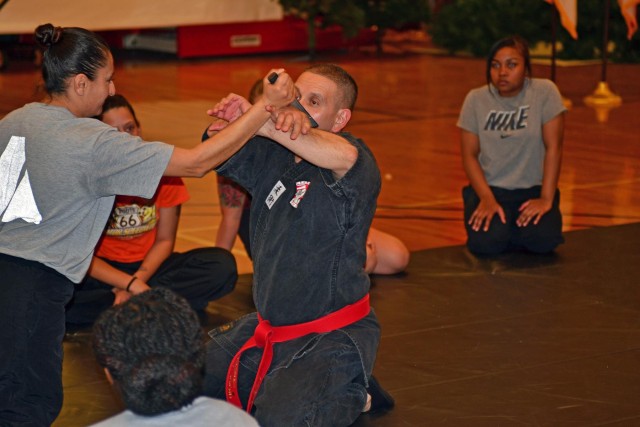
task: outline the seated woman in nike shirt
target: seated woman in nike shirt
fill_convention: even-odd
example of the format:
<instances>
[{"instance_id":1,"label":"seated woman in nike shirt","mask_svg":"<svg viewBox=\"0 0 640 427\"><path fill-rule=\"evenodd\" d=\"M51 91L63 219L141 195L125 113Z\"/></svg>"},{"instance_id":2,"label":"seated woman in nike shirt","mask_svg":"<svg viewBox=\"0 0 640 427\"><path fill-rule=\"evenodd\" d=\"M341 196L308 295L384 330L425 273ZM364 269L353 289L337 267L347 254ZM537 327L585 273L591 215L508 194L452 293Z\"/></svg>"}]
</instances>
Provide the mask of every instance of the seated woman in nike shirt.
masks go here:
<instances>
[{"instance_id":1,"label":"seated woman in nike shirt","mask_svg":"<svg viewBox=\"0 0 640 427\"><path fill-rule=\"evenodd\" d=\"M468 238L467 245L470 251L477 254L492 255L511 250L523 250L539 253L552 252L562 241L562 219L559 207L560 194L557 188L561 164L565 108L557 87L549 80L532 78L529 51L526 41L516 35L496 42L488 54L486 70L487 85L473 90L466 96L457 125L461 130L461 148L463 165L470 184L463 189L464 219Z\"/></svg>"}]
</instances>

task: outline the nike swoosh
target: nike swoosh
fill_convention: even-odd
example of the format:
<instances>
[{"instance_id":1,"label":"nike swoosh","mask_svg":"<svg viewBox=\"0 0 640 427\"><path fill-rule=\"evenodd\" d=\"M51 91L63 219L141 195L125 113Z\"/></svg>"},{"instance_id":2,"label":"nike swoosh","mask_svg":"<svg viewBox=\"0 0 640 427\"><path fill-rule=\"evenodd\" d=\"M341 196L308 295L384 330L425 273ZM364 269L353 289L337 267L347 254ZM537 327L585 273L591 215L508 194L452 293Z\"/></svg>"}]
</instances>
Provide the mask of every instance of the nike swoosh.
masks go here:
<instances>
[{"instance_id":1,"label":"nike swoosh","mask_svg":"<svg viewBox=\"0 0 640 427\"><path fill-rule=\"evenodd\" d=\"M512 135L502 135L501 133L500 138L503 139L510 137Z\"/></svg>"}]
</instances>

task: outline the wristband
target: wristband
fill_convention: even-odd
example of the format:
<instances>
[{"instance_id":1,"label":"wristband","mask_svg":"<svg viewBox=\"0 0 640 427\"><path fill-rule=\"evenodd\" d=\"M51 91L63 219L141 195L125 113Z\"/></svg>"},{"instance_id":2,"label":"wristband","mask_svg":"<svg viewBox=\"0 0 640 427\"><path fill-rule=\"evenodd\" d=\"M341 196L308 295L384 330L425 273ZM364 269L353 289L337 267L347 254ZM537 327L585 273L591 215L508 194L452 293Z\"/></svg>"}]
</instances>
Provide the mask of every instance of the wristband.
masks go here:
<instances>
[{"instance_id":1,"label":"wristband","mask_svg":"<svg viewBox=\"0 0 640 427\"><path fill-rule=\"evenodd\" d=\"M125 290L128 292L129 292L130 288L133 283L133 282L138 278L134 275L130 281L127 285Z\"/></svg>"}]
</instances>

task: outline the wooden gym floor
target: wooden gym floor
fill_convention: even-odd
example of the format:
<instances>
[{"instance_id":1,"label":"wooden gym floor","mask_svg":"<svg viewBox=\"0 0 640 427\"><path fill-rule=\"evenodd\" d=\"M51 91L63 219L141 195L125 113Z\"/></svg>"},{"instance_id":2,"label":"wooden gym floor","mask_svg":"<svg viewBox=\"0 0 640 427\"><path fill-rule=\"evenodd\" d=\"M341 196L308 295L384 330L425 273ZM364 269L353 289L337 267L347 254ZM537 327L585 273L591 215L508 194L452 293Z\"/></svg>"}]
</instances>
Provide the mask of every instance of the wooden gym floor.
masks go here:
<instances>
[{"instance_id":1,"label":"wooden gym floor","mask_svg":"<svg viewBox=\"0 0 640 427\"><path fill-rule=\"evenodd\" d=\"M374 225L403 239L413 254L405 275L373 278L372 299L384 331L374 374L396 398L397 408L383 416L362 416L356 426L446 425L455 426L640 425L640 328L638 278L640 271L640 136L638 129L640 98L640 65L609 64L606 75L610 88L623 99L621 106L599 112L585 105L582 99L594 91L601 77L601 64L570 64L557 68L556 81L564 97L573 103L566 119L564 155L560 185L567 242L553 256L509 255L485 259L473 257L465 250L460 189L466 183L459 156L459 135L454 123L467 90L484 84L484 60L434 54L423 44L392 45L381 58L367 51L323 53L318 60L341 63L357 80L361 91L349 130L367 142L376 154L384 180ZM185 146L196 145L208 121L205 110L230 91L245 94L253 82L273 68L284 67L295 76L309 64L305 57L282 55L186 60L131 53L117 54L116 89L132 101L140 117L145 138ZM92 358L86 334L66 340L64 369L65 405L54 427L83 426L109 416L123 409ZM220 218L214 175L186 180L193 199L184 206L177 247L178 251L212 244ZM209 305L209 325L217 325L252 310L250 291L251 265L238 242L234 249L241 275L236 292ZM0 116L40 96L34 90L39 75L27 64L15 63L0 76ZM534 63L534 76L549 77L549 64Z\"/></svg>"}]
</instances>

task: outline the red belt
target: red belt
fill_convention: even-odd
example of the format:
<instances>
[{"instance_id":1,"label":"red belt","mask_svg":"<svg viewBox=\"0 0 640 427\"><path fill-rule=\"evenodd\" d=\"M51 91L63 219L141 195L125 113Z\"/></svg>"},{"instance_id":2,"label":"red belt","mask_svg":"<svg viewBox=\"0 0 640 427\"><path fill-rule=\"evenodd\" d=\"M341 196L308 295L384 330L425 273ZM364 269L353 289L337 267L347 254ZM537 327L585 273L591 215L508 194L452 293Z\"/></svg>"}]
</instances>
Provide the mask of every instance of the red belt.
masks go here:
<instances>
[{"instance_id":1,"label":"red belt","mask_svg":"<svg viewBox=\"0 0 640 427\"><path fill-rule=\"evenodd\" d=\"M259 324L256 328L252 337L241 347L232 360L227 373L226 384L226 400L242 409L242 405L238 393L237 384L240 358L243 352L254 347L263 348L263 352L247 405L247 412L251 411L255 397L270 366L273 355L273 343L289 341L313 333L324 333L336 330L356 322L370 313L369 294L366 294L361 300L313 321L298 324L283 326L272 326L268 320L263 320L258 313Z\"/></svg>"}]
</instances>

